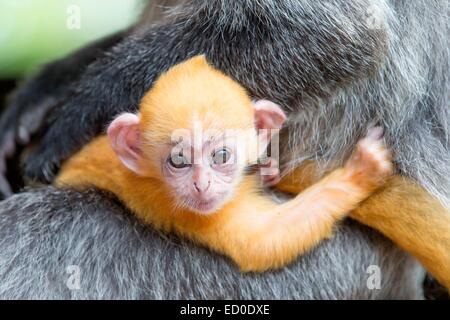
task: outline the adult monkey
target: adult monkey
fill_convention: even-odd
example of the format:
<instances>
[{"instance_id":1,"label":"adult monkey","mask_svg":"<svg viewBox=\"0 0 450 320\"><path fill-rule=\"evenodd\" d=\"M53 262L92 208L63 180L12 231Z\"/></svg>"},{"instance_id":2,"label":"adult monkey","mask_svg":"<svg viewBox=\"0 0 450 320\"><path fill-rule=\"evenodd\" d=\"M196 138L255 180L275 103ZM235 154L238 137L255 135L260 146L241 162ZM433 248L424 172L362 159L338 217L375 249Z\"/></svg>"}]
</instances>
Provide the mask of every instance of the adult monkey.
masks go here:
<instances>
[{"instance_id":1,"label":"adult monkey","mask_svg":"<svg viewBox=\"0 0 450 320\"><path fill-rule=\"evenodd\" d=\"M27 175L50 178L54 165L58 166L61 159L68 156L79 146L101 130L103 124L119 110L134 108L141 95L150 85L157 74L172 64L193 54L206 52L210 60L246 85L255 97L268 97L288 107L298 108L301 103L301 112L291 119L299 134L290 137L301 137L298 144L294 139L289 142L303 156L294 155L295 163L305 159L322 159L324 166L339 162L370 122L376 120L388 129L387 139L397 153L397 159L403 173L413 177L448 204L448 134L449 111L445 107L445 94L448 90L448 82L444 73L448 64L445 36L445 24L446 2L387 3L380 1L330 2L300 1L296 2L254 1L198 1L187 5L170 20L138 36L124 40L106 56L93 63L83 76L72 99L54 112L44 137L27 162ZM80 106L87 108L83 114L89 114L84 122L76 121ZM428 157L414 164L407 162L422 153ZM382 18L378 21L366 14L375 12L378 7ZM431 143L435 149L427 149ZM422 44L428 43L431 49Z\"/></svg>"}]
</instances>

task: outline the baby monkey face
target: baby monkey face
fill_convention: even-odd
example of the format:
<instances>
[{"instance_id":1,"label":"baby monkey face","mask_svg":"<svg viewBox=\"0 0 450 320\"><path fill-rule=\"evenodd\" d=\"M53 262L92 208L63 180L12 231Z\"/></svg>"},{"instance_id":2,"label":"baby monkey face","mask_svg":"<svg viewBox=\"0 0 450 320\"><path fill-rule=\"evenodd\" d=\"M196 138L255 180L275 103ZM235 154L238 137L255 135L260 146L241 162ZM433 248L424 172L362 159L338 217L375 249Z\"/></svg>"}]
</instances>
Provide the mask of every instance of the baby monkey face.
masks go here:
<instances>
[{"instance_id":1,"label":"baby monkey face","mask_svg":"<svg viewBox=\"0 0 450 320\"><path fill-rule=\"evenodd\" d=\"M241 181L245 167L250 164L256 164L259 157L272 139L271 131L280 129L286 118L280 107L269 101L261 100L253 104L253 112L245 115L250 118L242 123L241 119L245 114L236 112L239 116L229 112L224 115L217 110L213 112L203 112L203 117L196 116L188 121L187 129L174 129L173 127L181 122L178 113L174 120L171 113L163 114L157 121L144 117L142 121L139 115L128 113L118 116L107 129L112 148L124 166L138 176L160 180L174 198L174 206L182 207L202 214L210 214L224 206L232 197Z\"/></svg>"},{"instance_id":2,"label":"baby monkey face","mask_svg":"<svg viewBox=\"0 0 450 320\"><path fill-rule=\"evenodd\" d=\"M218 132L201 134L199 139L194 132L188 130L175 133L172 139L177 144L168 146L162 153L161 160L161 170L165 181L168 185L179 205L201 214L211 214L221 208L232 196L243 175L243 170L248 162L246 153L248 137L255 132L239 132L235 129L228 132Z\"/></svg>"}]
</instances>

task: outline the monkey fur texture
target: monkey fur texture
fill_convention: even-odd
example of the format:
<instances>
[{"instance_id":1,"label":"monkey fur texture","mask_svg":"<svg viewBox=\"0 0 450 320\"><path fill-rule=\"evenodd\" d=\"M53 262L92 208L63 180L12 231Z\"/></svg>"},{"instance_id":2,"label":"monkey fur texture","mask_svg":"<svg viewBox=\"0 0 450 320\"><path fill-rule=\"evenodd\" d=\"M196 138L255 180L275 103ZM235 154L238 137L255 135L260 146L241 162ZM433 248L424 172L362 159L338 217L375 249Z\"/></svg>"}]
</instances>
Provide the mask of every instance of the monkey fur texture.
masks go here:
<instances>
[{"instance_id":1,"label":"monkey fur texture","mask_svg":"<svg viewBox=\"0 0 450 320\"><path fill-rule=\"evenodd\" d=\"M376 232L350 221L339 227L334 238L325 242L290 266L280 271L261 274L242 274L229 260L176 237L168 237L143 225L123 208L120 203L109 195L95 190L80 192L46 187L18 194L0 203L0 298L6 299L224 299L419 299L423 297L422 289L423 269L410 257ZM80 267L80 290L70 290L68 285L71 264ZM370 265L380 266L381 275L381 289L370 289Z\"/></svg>"},{"instance_id":2,"label":"monkey fur texture","mask_svg":"<svg viewBox=\"0 0 450 320\"><path fill-rule=\"evenodd\" d=\"M173 10L168 18L135 34L126 36L110 49L87 62L73 61L72 70L79 70L72 82L58 83L52 89L49 77L43 77L42 92L35 90L36 78L26 83L11 102L0 123L0 150L5 154L5 145L13 149L19 135L19 125L28 114L45 110L46 115L33 135L34 146L25 161L25 175L30 179L50 180L62 161L103 130L105 125L119 112L137 110L138 102L159 74L174 64L194 55L205 53L213 64L243 84L255 98L268 98L282 105L291 116L282 141L286 141L283 163L286 172L305 160L317 160L325 170L335 166L345 158L369 125L376 123L386 129L387 144L393 149L400 173L415 180L444 204L449 207L450 160L448 90L448 1L413 1L292 1L252 0L233 1L215 0L192 0ZM54 224L63 223L63 216L52 213L62 211L75 216L79 205L70 196L74 192L45 189L17 195L0 205L1 211L17 211L17 222L28 224L26 213L36 216L45 212L55 219ZM314 251L333 256L346 246L357 247L364 243L366 228L343 226L348 233L348 239L338 232L335 239ZM340 287L332 284L326 288L317 284L315 297L339 297ZM328 265L320 270L307 269L306 277L333 275ZM383 247L383 240L374 237L374 245L360 254L367 257ZM363 298L348 277L345 295ZM98 192L96 206L112 212L109 201ZM406 266L393 259L386 262L394 269ZM8 267L17 272L25 267L18 262ZM44 70L50 77L57 69L56 64ZM361 273L361 262L355 257L351 262ZM23 287L28 287L23 277L16 273L15 281L21 281ZM33 99L21 104L19 97L28 97L33 93ZM103 227L100 221L91 226L91 232ZM30 205L26 212L22 205L26 199ZM95 281L108 281L98 273ZM41 277L30 276L30 281L42 281ZM57 245L68 245L54 237ZM25 255L30 255L32 250L24 248ZM87 194L78 194L75 198L82 199ZM55 268L46 264L48 273ZM7 230L9 221L1 226ZM410 283L418 280L411 276Z\"/></svg>"}]
</instances>

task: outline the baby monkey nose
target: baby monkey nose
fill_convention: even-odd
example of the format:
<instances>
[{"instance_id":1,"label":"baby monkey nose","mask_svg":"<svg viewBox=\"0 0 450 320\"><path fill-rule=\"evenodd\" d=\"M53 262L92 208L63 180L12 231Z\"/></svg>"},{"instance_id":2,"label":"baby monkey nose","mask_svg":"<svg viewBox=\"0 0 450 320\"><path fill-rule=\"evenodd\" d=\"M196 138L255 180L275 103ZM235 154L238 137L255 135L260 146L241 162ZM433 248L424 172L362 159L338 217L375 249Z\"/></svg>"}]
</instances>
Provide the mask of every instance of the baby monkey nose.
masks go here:
<instances>
[{"instance_id":1,"label":"baby monkey nose","mask_svg":"<svg viewBox=\"0 0 450 320\"><path fill-rule=\"evenodd\" d=\"M206 181L208 182L204 181L203 183L201 182L194 182L194 186L196 190L198 193L202 193L206 192L209 188L211 183L210 184L210 180Z\"/></svg>"}]
</instances>

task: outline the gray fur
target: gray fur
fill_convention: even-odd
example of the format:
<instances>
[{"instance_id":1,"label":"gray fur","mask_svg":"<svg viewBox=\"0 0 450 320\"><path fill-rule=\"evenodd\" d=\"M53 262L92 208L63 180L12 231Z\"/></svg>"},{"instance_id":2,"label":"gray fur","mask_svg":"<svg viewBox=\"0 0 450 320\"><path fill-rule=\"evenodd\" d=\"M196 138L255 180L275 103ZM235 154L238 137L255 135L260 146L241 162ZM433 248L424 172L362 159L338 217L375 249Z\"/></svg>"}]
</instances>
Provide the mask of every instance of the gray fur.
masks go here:
<instances>
[{"instance_id":1,"label":"gray fur","mask_svg":"<svg viewBox=\"0 0 450 320\"><path fill-rule=\"evenodd\" d=\"M58 190L47 188L22 193L0 203L0 299L183 299L187 298L200 299L232 298L237 299L281 299L285 298L306 299L421 299L423 295L421 286L424 275L421 267L411 258L375 232L350 221L339 227L334 238L324 243L292 265L280 271L260 275L242 274L227 259L174 237L168 237L142 225L124 210L117 201L106 195L93 190L82 193L68 190ZM381 268L382 284L380 290L369 290L367 286L369 274L365 271L369 265L377 265ZM70 275L67 271L69 265L79 265L81 272L80 290L69 290L66 284Z\"/></svg>"}]
</instances>

